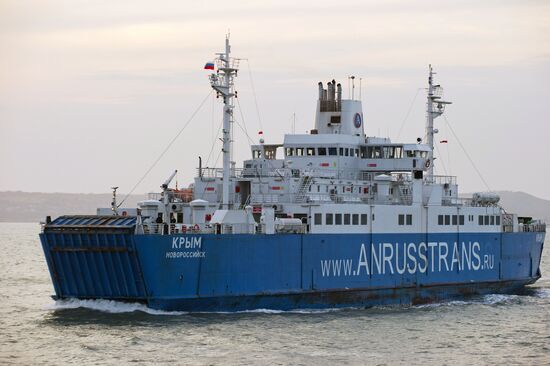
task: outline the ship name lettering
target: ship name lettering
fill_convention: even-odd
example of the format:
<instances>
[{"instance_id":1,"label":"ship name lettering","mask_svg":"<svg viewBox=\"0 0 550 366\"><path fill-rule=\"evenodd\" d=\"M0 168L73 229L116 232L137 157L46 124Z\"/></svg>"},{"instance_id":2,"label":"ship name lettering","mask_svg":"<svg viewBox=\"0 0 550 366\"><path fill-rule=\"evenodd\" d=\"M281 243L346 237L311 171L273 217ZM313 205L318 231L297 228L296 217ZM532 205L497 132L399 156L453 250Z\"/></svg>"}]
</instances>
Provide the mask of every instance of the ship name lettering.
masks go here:
<instances>
[{"instance_id":1,"label":"ship name lettering","mask_svg":"<svg viewBox=\"0 0 550 366\"><path fill-rule=\"evenodd\" d=\"M201 248L202 246L202 238L200 237L176 237L172 238L172 249L179 249L183 248L190 249Z\"/></svg>"}]
</instances>

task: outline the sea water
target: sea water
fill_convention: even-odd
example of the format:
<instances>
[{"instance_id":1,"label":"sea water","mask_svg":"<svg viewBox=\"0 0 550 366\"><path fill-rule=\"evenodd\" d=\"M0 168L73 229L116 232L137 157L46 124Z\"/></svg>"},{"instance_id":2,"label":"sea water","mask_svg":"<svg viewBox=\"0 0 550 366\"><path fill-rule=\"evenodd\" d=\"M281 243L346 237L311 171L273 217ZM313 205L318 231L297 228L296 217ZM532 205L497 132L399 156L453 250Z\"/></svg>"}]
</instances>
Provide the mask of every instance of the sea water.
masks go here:
<instances>
[{"instance_id":1,"label":"sea water","mask_svg":"<svg viewBox=\"0 0 550 366\"><path fill-rule=\"evenodd\" d=\"M0 230L0 364L88 365L162 364L189 365L223 365L246 364L269 365L395 365L550 364L550 255L547 247L542 260L542 278L524 293L512 295L491 294L460 301L450 301L418 306L397 306L356 309L301 310L287 311L258 310L235 313L202 313L168 312L150 309L141 304L128 304L104 300L52 301L53 289L38 237L39 224L12 224L2 223Z\"/></svg>"}]
</instances>

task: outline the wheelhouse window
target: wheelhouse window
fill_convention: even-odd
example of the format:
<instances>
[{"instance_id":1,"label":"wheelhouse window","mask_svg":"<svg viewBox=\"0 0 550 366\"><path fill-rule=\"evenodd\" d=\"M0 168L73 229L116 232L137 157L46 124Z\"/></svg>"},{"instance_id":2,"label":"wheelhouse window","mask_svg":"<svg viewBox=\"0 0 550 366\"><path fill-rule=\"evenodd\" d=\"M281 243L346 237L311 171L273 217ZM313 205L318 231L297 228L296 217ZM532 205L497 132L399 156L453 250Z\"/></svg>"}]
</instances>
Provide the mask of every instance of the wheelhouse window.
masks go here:
<instances>
[{"instance_id":1,"label":"wheelhouse window","mask_svg":"<svg viewBox=\"0 0 550 366\"><path fill-rule=\"evenodd\" d=\"M342 214L335 214L335 224L338 225L342 225Z\"/></svg>"},{"instance_id":2,"label":"wheelhouse window","mask_svg":"<svg viewBox=\"0 0 550 366\"><path fill-rule=\"evenodd\" d=\"M315 148L312 148L310 147L306 149L306 152L307 156L315 156Z\"/></svg>"},{"instance_id":3,"label":"wheelhouse window","mask_svg":"<svg viewBox=\"0 0 550 366\"><path fill-rule=\"evenodd\" d=\"M389 146L384 146L383 149L383 158L388 159L393 159L393 148Z\"/></svg>"},{"instance_id":4,"label":"wheelhouse window","mask_svg":"<svg viewBox=\"0 0 550 366\"><path fill-rule=\"evenodd\" d=\"M352 217L352 224L355 225L359 225L359 215L357 214L353 214Z\"/></svg>"},{"instance_id":5,"label":"wheelhouse window","mask_svg":"<svg viewBox=\"0 0 550 366\"><path fill-rule=\"evenodd\" d=\"M465 219L464 215L459 215L459 225L464 225L465 223Z\"/></svg>"},{"instance_id":6,"label":"wheelhouse window","mask_svg":"<svg viewBox=\"0 0 550 366\"><path fill-rule=\"evenodd\" d=\"M335 147L330 147L332 148L328 148L329 157L330 156L337 156L337 148Z\"/></svg>"},{"instance_id":7,"label":"wheelhouse window","mask_svg":"<svg viewBox=\"0 0 550 366\"><path fill-rule=\"evenodd\" d=\"M378 159L378 158L382 158L383 155L382 148L381 146L368 146L367 149L367 158Z\"/></svg>"},{"instance_id":8,"label":"wheelhouse window","mask_svg":"<svg viewBox=\"0 0 550 366\"><path fill-rule=\"evenodd\" d=\"M294 154L294 148L286 148L285 151L285 155L288 156L293 156Z\"/></svg>"},{"instance_id":9,"label":"wheelhouse window","mask_svg":"<svg viewBox=\"0 0 550 366\"><path fill-rule=\"evenodd\" d=\"M398 146L394 147L394 158L397 159L401 159L403 156L403 148L401 146Z\"/></svg>"},{"instance_id":10,"label":"wheelhouse window","mask_svg":"<svg viewBox=\"0 0 550 366\"><path fill-rule=\"evenodd\" d=\"M333 214L331 213L327 213L325 217L325 221L326 225L333 225Z\"/></svg>"},{"instance_id":11,"label":"wheelhouse window","mask_svg":"<svg viewBox=\"0 0 550 366\"><path fill-rule=\"evenodd\" d=\"M295 155L298 156L304 156L304 148L296 148L295 151Z\"/></svg>"},{"instance_id":12,"label":"wheelhouse window","mask_svg":"<svg viewBox=\"0 0 550 366\"><path fill-rule=\"evenodd\" d=\"M253 154L253 159L260 159L262 157L262 153L261 150L253 150L252 153L253 153L252 156Z\"/></svg>"},{"instance_id":13,"label":"wheelhouse window","mask_svg":"<svg viewBox=\"0 0 550 366\"><path fill-rule=\"evenodd\" d=\"M412 225L412 214L407 214L406 217L406 224L408 225Z\"/></svg>"},{"instance_id":14,"label":"wheelhouse window","mask_svg":"<svg viewBox=\"0 0 550 366\"><path fill-rule=\"evenodd\" d=\"M360 217L361 221L361 225L367 225L368 215L366 214L361 214Z\"/></svg>"},{"instance_id":15,"label":"wheelhouse window","mask_svg":"<svg viewBox=\"0 0 550 366\"><path fill-rule=\"evenodd\" d=\"M444 216L445 220L445 225L450 225L450 215L446 215Z\"/></svg>"},{"instance_id":16,"label":"wheelhouse window","mask_svg":"<svg viewBox=\"0 0 550 366\"><path fill-rule=\"evenodd\" d=\"M442 215L438 215L438 225L444 225L444 216Z\"/></svg>"},{"instance_id":17,"label":"wheelhouse window","mask_svg":"<svg viewBox=\"0 0 550 366\"><path fill-rule=\"evenodd\" d=\"M327 154L327 149L325 147L322 147L318 148L318 155L321 156L326 156Z\"/></svg>"},{"instance_id":18,"label":"wheelhouse window","mask_svg":"<svg viewBox=\"0 0 550 366\"><path fill-rule=\"evenodd\" d=\"M496 219L496 225L500 225L500 216L496 216L495 221Z\"/></svg>"},{"instance_id":19,"label":"wheelhouse window","mask_svg":"<svg viewBox=\"0 0 550 366\"><path fill-rule=\"evenodd\" d=\"M478 223L479 225L483 225L484 224L484 220L482 215L479 215L478 218Z\"/></svg>"}]
</instances>

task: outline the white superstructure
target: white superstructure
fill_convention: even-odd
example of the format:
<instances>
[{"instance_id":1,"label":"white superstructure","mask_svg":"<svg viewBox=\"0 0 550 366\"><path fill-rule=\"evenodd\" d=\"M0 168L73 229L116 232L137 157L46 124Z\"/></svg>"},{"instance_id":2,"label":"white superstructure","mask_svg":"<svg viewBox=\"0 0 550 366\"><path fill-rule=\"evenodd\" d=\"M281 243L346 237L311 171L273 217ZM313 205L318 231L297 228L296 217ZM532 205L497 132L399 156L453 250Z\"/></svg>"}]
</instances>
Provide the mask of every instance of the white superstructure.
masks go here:
<instances>
[{"instance_id":1,"label":"white superstructure","mask_svg":"<svg viewBox=\"0 0 550 366\"><path fill-rule=\"evenodd\" d=\"M236 169L231 157L231 128L233 115L234 79L238 68L238 59L230 58L230 40L226 39L225 52L217 55L218 72L210 76L211 85L223 100L223 168L200 167L193 184L185 190L164 190L162 197L152 197L166 202L164 211L159 210L156 217L145 218L146 223L163 225L163 230L227 233L245 232L268 233L299 231L307 233L420 233L457 231L488 232L506 230L506 223L518 222L516 218L506 216L498 204L498 198L493 195L479 195L472 199L459 199L456 176L434 176L434 119L443 114L445 105L450 103L442 99L442 87L434 83L434 74L430 64L427 93L426 142L397 143L388 138L370 137L366 135L361 100L343 99L341 84L333 80L318 84L318 97L313 130L306 134L287 134L281 144L264 144L262 138L259 144L251 146L251 159L245 160L241 168ZM303 224L298 231L297 219ZM146 204L148 213L152 207Z\"/></svg>"}]
</instances>

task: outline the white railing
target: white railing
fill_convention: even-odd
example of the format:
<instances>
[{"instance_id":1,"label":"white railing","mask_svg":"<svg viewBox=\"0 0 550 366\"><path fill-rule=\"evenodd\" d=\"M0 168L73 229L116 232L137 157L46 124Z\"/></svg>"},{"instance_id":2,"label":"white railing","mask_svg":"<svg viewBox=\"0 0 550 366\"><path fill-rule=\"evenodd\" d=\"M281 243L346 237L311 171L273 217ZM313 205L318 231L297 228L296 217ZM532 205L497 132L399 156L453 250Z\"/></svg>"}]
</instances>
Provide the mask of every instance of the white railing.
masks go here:
<instances>
[{"instance_id":1,"label":"white railing","mask_svg":"<svg viewBox=\"0 0 550 366\"><path fill-rule=\"evenodd\" d=\"M213 179L218 178L223 178L223 168L214 168L204 167L206 168L201 168L200 171L197 167L197 173L198 177L199 175L203 178L209 178ZM240 178L242 175L243 169L241 168L234 168L236 169L231 169L231 175L234 177Z\"/></svg>"},{"instance_id":2,"label":"white railing","mask_svg":"<svg viewBox=\"0 0 550 366\"><path fill-rule=\"evenodd\" d=\"M162 193L153 192L149 192L151 193L148 193L148 199L151 200L161 201L162 199Z\"/></svg>"},{"instance_id":3,"label":"white railing","mask_svg":"<svg viewBox=\"0 0 550 366\"><path fill-rule=\"evenodd\" d=\"M546 232L546 224L544 223L535 223L533 224L519 224L518 229L519 232Z\"/></svg>"},{"instance_id":4,"label":"white railing","mask_svg":"<svg viewBox=\"0 0 550 366\"><path fill-rule=\"evenodd\" d=\"M443 184L456 185L456 176L449 176L439 175L436 175L432 176L432 181L430 182L437 184Z\"/></svg>"}]
</instances>

